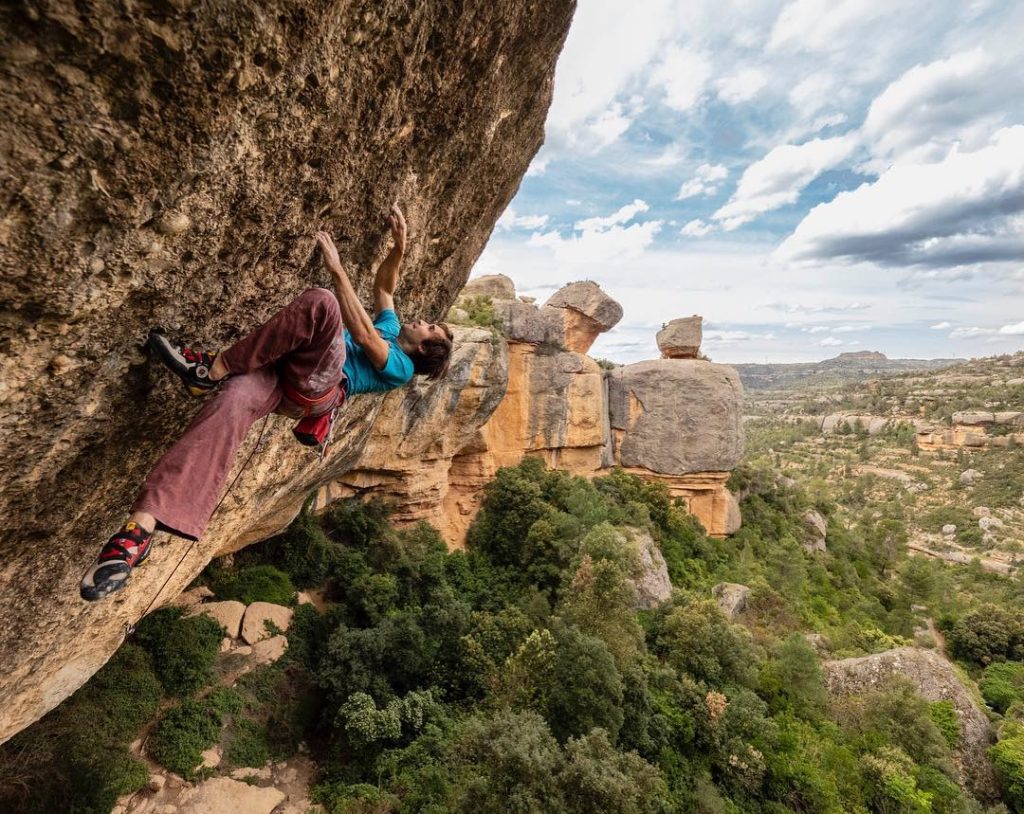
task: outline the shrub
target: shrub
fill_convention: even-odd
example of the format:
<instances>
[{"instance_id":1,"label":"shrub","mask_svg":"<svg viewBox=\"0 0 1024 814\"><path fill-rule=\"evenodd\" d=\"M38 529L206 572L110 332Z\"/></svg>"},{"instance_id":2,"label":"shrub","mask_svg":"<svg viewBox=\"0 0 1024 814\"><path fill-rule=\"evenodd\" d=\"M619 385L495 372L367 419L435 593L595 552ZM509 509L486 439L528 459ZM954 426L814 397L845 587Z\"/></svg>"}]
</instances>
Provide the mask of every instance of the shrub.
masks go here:
<instances>
[{"instance_id":1,"label":"shrub","mask_svg":"<svg viewBox=\"0 0 1024 814\"><path fill-rule=\"evenodd\" d=\"M984 671L978 686L987 704L1000 713L1005 713L1012 704L1024 699L1024 664L1017 662L1002 662L989 665Z\"/></svg>"},{"instance_id":2,"label":"shrub","mask_svg":"<svg viewBox=\"0 0 1024 814\"><path fill-rule=\"evenodd\" d=\"M136 641L152 655L155 670L167 693L180 697L187 695L209 683L212 677L212 670L225 630L209 616L201 615L185 617L181 608L165 608L152 613L141 621L137 628Z\"/></svg>"},{"instance_id":3,"label":"shrub","mask_svg":"<svg viewBox=\"0 0 1024 814\"><path fill-rule=\"evenodd\" d=\"M148 779L148 768L128 753L127 744L136 737L141 726L155 714L161 695L161 685L154 673L149 653L131 643L122 646L106 665L82 688L34 725L18 734L0 748L0 811L42 814L65 811L81 814L108 814L119 796L140 789ZM131 687L132 703L125 704L125 687Z\"/></svg>"},{"instance_id":4,"label":"shrub","mask_svg":"<svg viewBox=\"0 0 1024 814\"><path fill-rule=\"evenodd\" d=\"M235 766L260 768L271 760L271 751L267 735L266 727L251 719L243 717L239 717L232 721L227 730L225 756L229 763Z\"/></svg>"},{"instance_id":5,"label":"shrub","mask_svg":"<svg viewBox=\"0 0 1024 814\"><path fill-rule=\"evenodd\" d=\"M942 735L951 749L956 748L959 743L961 735L958 713L950 700L930 702L928 709L930 719Z\"/></svg>"},{"instance_id":6,"label":"shrub","mask_svg":"<svg viewBox=\"0 0 1024 814\"><path fill-rule=\"evenodd\" d=\"M307 501L299 515L283 533L266 542L267 550L274 563L289 576L295 586L302 588L323 585L338 555L338 546L329 539L316 518L309 510L311 502Z\"/></svg>"},{"instance_id":7,"label":"shrub","mask_svg":"<svg viewBox=\"0 0 1024 814\"><path fill-rule=\"evenodd\" d=\"M195 776L195 772L201 761L201 754L218 740L222 723L222 717L217 704L206 700L188 700L179 706L170 710L159 722L150 737L149 750L152 757L164 767L189 780Z\"/></svg>"},{"instance_id":8,"label":"shrub","mask_svg":"<svg viewBox=\"0 0 1024 814\"><path fill-rule=\"evenodd\" d=\"M287 574L270 565L259 565L241 569L236 572L224 569L213 572L211 588L220 600L237 600L247 605L257 601L267 602L280 605L290 605L294 599L295 589L291 580Z\"/></svg>"},{"instance_id":9,"label":"shrub","mask_svg":"<svg viewBox=\"0 0 1024 814\"><path fill-rule=\"evenodd\" d=\"M1016 812L1024 809L1024 728L1016 724L1006 724L1000 731L999 741L989 749L989 755L1004 791L1005 797Z\"/></svg>"},{"instance_id":10,"label":"shrub","mask_svg":"<svg viewBox=\"0 0 1024 814\"><path fill-rule=\"evenodd\" d=\"M663 620L656 634L655 651L663 654L672 666L696 680L706 682L713 687L727 684L752 685L755 679L756 659L748 634L744 629L729 623L714 600L699 600L685 606L672 609Z\"/></svg>"},{"instance_id":11,"label":"shrub","mask_svg":"<svg viewBox=\"0 0 1024 814\"><path fill-rule=\"evenodd\" d=\"M963 616L953 626L947 638L951 652L958 658L981 665L1007 659L1014 660L1024 658L1024 618L1020 612L1007 610L992 604L985 604Z\"/></svg>"}]
</instances>

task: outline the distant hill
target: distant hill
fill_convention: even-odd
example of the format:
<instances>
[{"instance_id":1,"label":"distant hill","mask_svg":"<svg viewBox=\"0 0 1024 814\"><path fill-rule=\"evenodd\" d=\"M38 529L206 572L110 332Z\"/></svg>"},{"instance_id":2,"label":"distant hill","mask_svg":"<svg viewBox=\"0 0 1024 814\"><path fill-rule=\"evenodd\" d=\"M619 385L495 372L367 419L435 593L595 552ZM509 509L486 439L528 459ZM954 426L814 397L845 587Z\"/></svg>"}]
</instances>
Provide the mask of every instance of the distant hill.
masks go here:
<instances>
[{"instance_id":1,"label":"distant hill","mask_svg":"<svg viewBox=\"0 0 1024 814\"><path fill-rule=\"evenodd\" d=\"M849 383L882 376L897 375L903 373L934 371L964 362L964 359L889 359L882 353L875 351L842 352L839 356L819 362L782 364L733 364L746 390L789 390Z\"/></svg>"}]
</instances>

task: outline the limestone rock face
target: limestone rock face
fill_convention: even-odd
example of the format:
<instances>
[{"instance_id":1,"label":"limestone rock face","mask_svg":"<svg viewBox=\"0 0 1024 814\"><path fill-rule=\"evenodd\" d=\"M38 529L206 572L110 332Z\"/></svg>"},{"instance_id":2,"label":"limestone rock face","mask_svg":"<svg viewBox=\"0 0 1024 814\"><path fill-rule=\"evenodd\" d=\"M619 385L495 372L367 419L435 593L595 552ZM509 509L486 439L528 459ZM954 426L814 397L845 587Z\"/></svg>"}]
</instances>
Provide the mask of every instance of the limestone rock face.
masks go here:
<instances>
[{"instance_id":1,"label":"limestone rock face","mask_svg":"<svg viewBox=\"0 0 1024 814\"><path fill-rule=\"evenodd\" d=\"M739 463L743 452L743 429L741 420L742 388L737 374L732 368L699 360L657 360L632 364L613 370L609 377L609 408L617 459L624 467L643 467L652 471L671 475L692 472L729 471Z\"/></svg>"},{"instance_id":2,"label":"limestone rock face","mask_svg":"<svg viewBox=\"0 0 1024 814\"><path fill-rule=\"evenodd\" d=\"M170 575L189 543L160 535L152 560L118 599L88 606L79 599L77 581L102 543L122 520L147 472L200 406L182 397L180 385L137 352L150 326L159 325L205 349L223 348L311 284L329 282L313 249L313 230L330 230L361 294L369 294L372 268L388 249L384 217L392 200L402 203L410 225L409 248L397 297L401 316L437 319L447 312L542 140L554 66L573 13L573 0L537 4L498 0L461 15L432 5L323 0L314 7L292 0L242 0L229 4L131 4L54 0L40 7L21 5L0 17L1 41L18 44L19 60L7 61L0 89L0 188L8 205L0 227L0 348L0 554L0 607L4 620L0 641L0 742L53 707L101 667ZM262 447L219 509L203 541L192 548L156 603L169 601L214 557L265 537L289 523L307 493L338 478L358 458L383 399L367 394L345 406L333 455L323 463L295 443L286 420L272 418ZM46 579L39 579L37 550L47 551ZM257 441L255 430L241 450L238 469Z\"/></svg>"},{"instance_id":3,"label":"limestone rock face","mask_svg":"<svg viewBox=\"0 0 1024 814\"><path fill-rule=\"evenodd\" d=\"M657 333L656 340L663 358L688 359L696 358L699 353L702 340L702 327L703 317L695 315L691 317L672 320Z\"/></svg>"},{"instance_id":4,"label":"limestone rock face","mask_svg":"<svg viewBox=\"0 0 1024 814\"><path fill-rule=\"evenodd\" d=\"M823 552L827 550L827 522L823 516L816 510L809 510L803 515L804 524L809 534L803 544L804 549L810 552Z\"/></svg>"},{"instance_id":5,"label":"limestone rock face","mask_svg":"<svg viewBox=\"0 0 1024 814\"><path fill-rule=\"evenodd\" d=\"M956 710L961 732L961 742L953 754L963 782L968 783L983 799L992 796L996 788L992 767L987 757L987 749L994 741L994 733L987 716L960 680L952 664L933 650L905 647L865 656L825 662L823 666L827 690L834 695L855 695L877 689L894 676L902 676L911 682L923 698L931 702L947 700L952 702Z\"/></svg>"}]
</instances>

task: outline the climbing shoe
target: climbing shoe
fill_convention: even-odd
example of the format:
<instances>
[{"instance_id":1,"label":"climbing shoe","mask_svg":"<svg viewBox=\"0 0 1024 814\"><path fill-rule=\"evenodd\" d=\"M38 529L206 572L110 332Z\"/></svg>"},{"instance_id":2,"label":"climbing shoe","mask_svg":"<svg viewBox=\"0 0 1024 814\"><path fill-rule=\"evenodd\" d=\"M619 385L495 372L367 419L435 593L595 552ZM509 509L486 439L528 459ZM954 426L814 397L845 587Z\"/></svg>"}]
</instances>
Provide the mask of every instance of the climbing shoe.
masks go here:
<instances>
[{"instance_id":1,"label":"climbing shoe","mask_svg":"<svg viewBox=\"0 0 1024 814\"><path fill-rule=\"evenodd\" d=\"M324 451L329 442L335 418L336 410L333 409L327 413L316 416L310 416L302 418L293 429L293 433L299 442L306 446L313 447L320 446Z\"/></svg>"},{"instance_id":2,"label":"climbing shoe","mask_svg":"<svg viewBox=\"0 0 1024 814\"><path fill-rule=\"evenodd\" d=\"M214 381L210 380L209 375L216 356L175 343L158 331L152 331L149 336L148 345L164 365L181 378L190 395L198 397L215 390L222 380Z\"/></svg>"},{"instance_id":3,"label":"climbing shoe","mask_svg":"<svg viewBox=\"0 0 1024 814\"><path fill-rule=\"evenodd\" d=\"M82 598L88 601L95 601L103 598L124 588L132 569L140 565L149 555L152 545L152 532L148 532L136 523L129 521L116 533L110 539L102 549L96 561L83 576L80 585L80 591Z\"/></svg>"}]
</instances>

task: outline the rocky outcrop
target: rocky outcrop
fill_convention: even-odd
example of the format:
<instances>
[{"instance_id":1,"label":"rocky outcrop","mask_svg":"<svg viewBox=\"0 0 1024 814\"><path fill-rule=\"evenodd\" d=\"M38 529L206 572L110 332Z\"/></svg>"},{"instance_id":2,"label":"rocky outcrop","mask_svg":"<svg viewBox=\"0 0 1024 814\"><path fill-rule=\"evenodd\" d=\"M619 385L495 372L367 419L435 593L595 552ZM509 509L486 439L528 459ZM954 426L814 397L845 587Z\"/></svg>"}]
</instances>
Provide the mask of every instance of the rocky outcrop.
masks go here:
<instances>
[{"instance_id":1,"label":"rocky outcrop","mask_svg":"<svg viewBox=\"0 0 1024 814\"><path fill-rule=\"evenodd\" d=\"M550 467L590 477L618 466L642 477L664 483L672 495L682 499L711 535L733 534L740 526L739 504L724 485L743 452L741 416L742 388L733 369L701 360L664 359L616 368L608 373L585 353L600 332L611 329L622 316L622 308L592 281L565 285L540 307L517 298L511 280L503 275L489 275L469 282L453 312L481 297L488 299L501 335L462 326L452 373L431 402L421 404L414 390L388 396L365 451L353 468L320 491L318 506L355 494L384 496L395 508L393 519L400 523L427 520L440 529L450 546L460 547L479 506L483 488L500 467L518 464L527 455L539 457Z\"/></svg>"},{"instance_id":2,"label":"rocky outcrop","mask_svg":"<svg viewBox=\"0 0 1024 814\"><path fill-rule=\"evenodd\" d=\"M739 462L743 454L744 435L741 415L742 387L734 369L702 360L665 359L638 363L611 371L608 381L612 460L628 471L665 483L672 495L683 499L708 532L715 535L733 534L739 527L739 507L725 486L730 472Z\"/></svg>"},{"instance_id":3,"label":"rocky outcrop","mask_svg":"<svg viewBox=\"0 0 1024 814\"><path fill-rule=\"evenodd\" d=\"M936 652L926 649L905 647L865 656L825 662L823 666L827 688L830 694L844 696L862 694L880 689L896 675L910 681L924 699L931 702L949 700L956 709L962 739L954 754L962 782L967 783L984 798L991 797L996 787L991 765L987 757L987 749L994 741L994 732L984 711L961 680L952 664Z\"/></svg>"},{"instance_id":4,"label":"rocky outcrop","mask_svg":"<svg viewBox=\"0 0 1024 814\"><path fill-rule=\"evenodd\" d=\"M634 528L631 538L631 543L635 548L639 565L638 573L632 581L636 594L635 606L639 609L650 610L671 598L672 588L666 563L659 547L647 531Z\"/></svg>"},{"instance_id":5,"label":"rocky outcrop","mask_svg":"<svg viewBox=\"0 0 1024 814\"><path fill-rule=\"evenodd\" d=\"M439 319L451 305L542 140L554 66L574 9L572 0L535 4L498 0L455 15L433 5L383 4L345 0L149 4L57 1L8 9L0 20L4 80L0 88L0 186L5 202L0 263L0 405L0 494L3 632L0 636L0 741L35 719L76 689L106 660L173 571L160 602L173 597L217 554L235 550L286 525L311 490L336 478L356 461L382 404L380 396L353 398L336 430L337 448L325 463L295 444L288 421L272 419L262 447L219 510L204 538L174 570L188 543L162 537L148 566L118 600L87 607L78 597L77 581L100 543L117 527L149 468L198 408L167 375L154 369L137 350L152 324L188 337L201 347L222 347L323 276L311 235L320 227L332 232L361 292L368 293L371 267L387 250L383 217L392 201L400 200L411 224L409 250L398 297L401 313ZM257 441L254 432L240 454L239 465ZM43 578L38 551L46 552Z\"/></svg>"},{"instance_id":6,"label":"rocky outcrop","mask_svg":"<svg viewBox=\"0 0 1024 814\"><path fill-rule=\"evenodd\" d=\"M1007 447L1024 444L1024 413L1017 411L990 412L974 410L953 412L950 427L925 426L919 429L916 440L919 449L932 451L953 450L962 448L973 449Z\"/></svg>"},{"instance_id":7,"label":"rocky outcrop","mask_svg":"<svg viewBox=\"0 0 1024 814\"><path fill-rule=\"evenodd\" d=\"M712 595L717 601L724 615L730 620L734 620L736 616L746 609L750 593L750 587L735 583L718 583L712 589Z\"/></svg>"}]
</instances>

